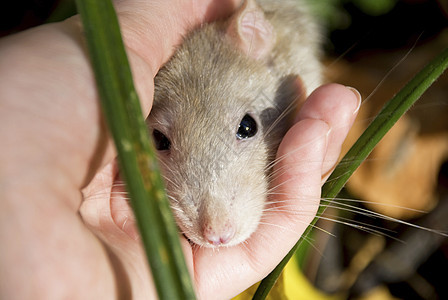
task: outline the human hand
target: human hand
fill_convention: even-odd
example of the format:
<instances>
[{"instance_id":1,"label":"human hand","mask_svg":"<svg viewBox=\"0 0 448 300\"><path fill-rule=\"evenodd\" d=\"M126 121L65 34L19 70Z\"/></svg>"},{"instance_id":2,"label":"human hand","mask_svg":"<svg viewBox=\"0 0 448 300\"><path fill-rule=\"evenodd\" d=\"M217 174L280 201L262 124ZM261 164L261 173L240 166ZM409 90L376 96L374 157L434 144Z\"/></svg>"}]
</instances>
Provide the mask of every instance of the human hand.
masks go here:
<instances>
[{"instance_id":1,"label":"human hand","mask_svg":"<svg viewBox=\"0 0 448 300\"><path fill-rule=\"evenodd\" d=\"M65 22L43 26L3 40L0 44L0 122L1 126L0 139L4 145L0 151L0 239L5 246L0 253L0 298L96 298L156 298L140 242L134 238L131 219L116 217L110 207L121 204L116 192L120 188L116 183L115 153L102 121L93 77L81 37L79 19L73 18ZM279 157L289 153L276 167L288 170L277 178L279 199L271 205L289 208L274 210L251 238L244 245L215 251L204 248L193 250L186 240L181 239L198 294L202 298L230 298L267 275L293 245L313 217L318 205L322 179L334 165L339 154L341 144L355 116L353 112L359 103L353 93L340 85L329 85L319 89L311 95L299 115L297 124L292 127L279 148ZM116 5L136 84L144 112L149 113L152 99L153 79L159 68L170 56L184 33L193 26L229 13L237 1L222 1L202 0L189 4L182 1L118 1Z\"/></svg>"}]
</instances>

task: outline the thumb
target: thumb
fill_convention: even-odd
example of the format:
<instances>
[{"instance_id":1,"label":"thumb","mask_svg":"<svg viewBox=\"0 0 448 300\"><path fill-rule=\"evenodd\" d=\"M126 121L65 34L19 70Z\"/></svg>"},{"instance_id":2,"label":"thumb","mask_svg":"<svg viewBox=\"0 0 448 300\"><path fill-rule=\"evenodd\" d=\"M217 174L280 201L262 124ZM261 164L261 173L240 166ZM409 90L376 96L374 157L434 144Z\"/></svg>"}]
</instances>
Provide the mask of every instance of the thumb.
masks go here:
<instances>
[{"instance_id":1,"label":"thumb","mask_svg":"<svg viewBox=\"0 0 448 300\"><path fill-rule=\"evenodd\" d=\"M225 17L231 13L242 0L207 0L191 1L169 0L143 1L135 0L115 2L126 46L133 52L141 57L151 68L154 76L157 72L158 68L167 61L174 51L176 46L181 43L183 37L191 30L203 23Z\"/></svg>"}]
</instances>

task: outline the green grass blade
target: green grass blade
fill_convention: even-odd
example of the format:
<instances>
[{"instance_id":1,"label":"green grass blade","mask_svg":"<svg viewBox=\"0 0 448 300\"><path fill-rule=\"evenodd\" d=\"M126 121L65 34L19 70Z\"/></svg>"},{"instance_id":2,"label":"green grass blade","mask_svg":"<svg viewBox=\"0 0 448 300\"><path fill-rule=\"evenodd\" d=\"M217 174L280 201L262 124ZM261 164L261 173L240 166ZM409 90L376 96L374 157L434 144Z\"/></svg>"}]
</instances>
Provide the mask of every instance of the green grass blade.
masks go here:
<instances>
[{"instance_id":1,"label":"green grass blade","mask_svg":"<svg viewBox=\"0 0 448 300\"><path fill-rule=\"evenodd\" d=\"M311 231L319 216L323 214L327 205L336 197L353 173L371 152L376 145L397 121L420 97L432 84L448 67L448 48L447 48L418 73L414 78L409 81L405 87L388 102L384 106L377 116L357 141L346 154L342 160L343 163L338 164L335 169L322 188L322 199L329 199L327 200L322 200L317 215L296 244L279 264L260 284L253 298L258 300L265 299L286 265L296 250L305 239Z\"/></svg>"},{"instance_id":2,"label":"green grass blade","mask_svg":"<svg viewBox=\"0 0 448 300\"><path fill-rule=\"evenodd\" d=\"M116 145L121 173L125 181L142 239L152 272L154 280L160 299L195 299L193 288L185 262L179 240L179 234L171 212L157 162L154 148L149 139L148 132L133 83L129 65L124 48L116 15L110 0L76 0L77 7L82 19L85 33L100 96L105 118Z\"/></svg>"}]
</instances>

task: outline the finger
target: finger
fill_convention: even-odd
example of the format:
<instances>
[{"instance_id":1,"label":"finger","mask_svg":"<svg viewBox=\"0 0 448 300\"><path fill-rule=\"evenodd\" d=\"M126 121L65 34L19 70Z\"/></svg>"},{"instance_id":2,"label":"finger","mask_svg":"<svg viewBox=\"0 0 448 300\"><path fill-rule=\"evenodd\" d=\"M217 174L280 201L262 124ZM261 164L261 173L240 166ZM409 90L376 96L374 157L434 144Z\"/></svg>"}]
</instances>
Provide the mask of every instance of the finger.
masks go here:
<instances>
[{"instance_id":1,"label":"finger","mask_svg":"<svg viewBox=\"0 0 448 300\"><path fill-rule=\"evenodd\" d=\"M183 1L175 0L149 1L129 0L127 1L116 1L116 9L119 15L124 38L127 46L144 59L151 67L155 74L160 66L166 62L182 39L187 33L202 23L222 18L230 14L242 0L217 0Z\"/></svg>"},{"instance_id":2,"label":"finger","mask_svg":"<svg viewBox=\"0 0 448 300\"><path fill-rule=\"evenodd\" d=\"M85 225L103 242L103 248L107 250L107 257L110 261L117 283L121 298L128 299L131 295L136 298L140 299L157 299L151 275L147 266L147 259L138 236L137 229L133 221L132 211L127 201L127 196L123 188L123 183L119 180L117 164L111 163L95 176L89 185L83 190L84 200L81 205L79 212Z\"/></svg>"},{"instance_id":3,"label":"finger","mask_svg":"<svg viewBox=\"0 0 448 300\"><path fill-rule=\"evenodd\" d=\"M325 120L331 128L329 136L327 152L325 156L323 170L323 180L325 180L329 175L333 169L340 155L342 144L358 113L361 103L361 96L355 89L346 87L338 84L328 84L317 89L309 96L298 115L297 120L310 119L316 119Z\"/></svg>"}]
</instances>

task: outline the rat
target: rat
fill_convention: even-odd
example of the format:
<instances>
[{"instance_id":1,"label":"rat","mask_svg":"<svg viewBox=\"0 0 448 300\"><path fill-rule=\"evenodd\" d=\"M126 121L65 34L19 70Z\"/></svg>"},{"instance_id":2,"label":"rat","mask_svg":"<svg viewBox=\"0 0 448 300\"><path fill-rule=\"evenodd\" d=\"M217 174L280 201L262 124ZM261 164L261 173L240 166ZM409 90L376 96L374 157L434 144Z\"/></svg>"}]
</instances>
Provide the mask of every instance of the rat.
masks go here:
<instances>
[{"instance_id":1,"label":"rat","mask_svg":"<svg viewBox=\"0 0 448 300\"><path fill-rule=\"evenodd\" d=\"M159 71L155 79L154 103L147 122L155 143L171 207L180 230L192 243L205 247L233 246L243 242L256 230L270 197L269 184L273 175L272 170L277 149L282 138L291 125L300 99L305 97L321 83L321 66L319 60L319 28L302 0L246 0L228 19L206 24L188 34L170 59Z\"/></svg>"}]
</instances>

